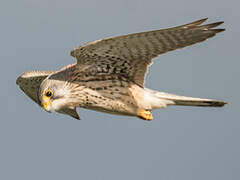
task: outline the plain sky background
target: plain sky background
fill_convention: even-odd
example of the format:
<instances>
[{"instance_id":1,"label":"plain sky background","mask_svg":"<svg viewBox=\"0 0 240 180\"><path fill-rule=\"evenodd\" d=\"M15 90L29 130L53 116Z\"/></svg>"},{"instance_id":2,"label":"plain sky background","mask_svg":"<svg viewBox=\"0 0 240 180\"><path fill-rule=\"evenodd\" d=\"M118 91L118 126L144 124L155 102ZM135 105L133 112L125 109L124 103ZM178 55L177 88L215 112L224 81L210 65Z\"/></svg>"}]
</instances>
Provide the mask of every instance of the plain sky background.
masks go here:
<instances>
[{"instance_id":1,"label":"plain sky background","mask_svg":"<svg viewBox=\"0 0 240 180\"><path fill-rule=\"evenodd\" d=\"M240 23L239 2L235 0L224 1L220 0L167 0L86 0L0 0L0 62L1 100L0 107L1 111L0 130L0 179L19 180L63 180L67 179L76 180L201 180L240 180L240 146L239 142L240 134L239 102L240 98L239 73L240 62L239 57L239 35ZM36 70L54 70L76 61L69 54L72 49L84 43L106 37L136 32L172 27L200 19L209 16L209 23L220 21L226 21L222 26L226 31L203 43L166 54L156 59L147 78L146 87L176 94L217 99L227 101L231 104L223 108L173 107L154 111L155 118L151 123L132 117L116 116L78 108L82 121L74 120L70 117L54 113L47 113L27 97L18 87L15 83L17 77L25 71Z\"/></svg>"}]
</instances>

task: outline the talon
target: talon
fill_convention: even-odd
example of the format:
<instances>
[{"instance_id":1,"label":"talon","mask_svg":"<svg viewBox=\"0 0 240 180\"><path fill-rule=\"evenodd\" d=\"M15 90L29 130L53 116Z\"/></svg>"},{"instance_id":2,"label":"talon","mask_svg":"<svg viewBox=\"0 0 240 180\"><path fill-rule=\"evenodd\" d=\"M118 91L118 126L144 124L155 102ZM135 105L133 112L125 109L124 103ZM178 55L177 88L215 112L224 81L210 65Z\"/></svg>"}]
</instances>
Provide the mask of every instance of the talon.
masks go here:
<instances>
[{"instance_id":1,"label":"talon","mask_svg":"<svg viewBox=\"0 0 240 180\"><path fill-rule=\"evenodd\" d=\"M139 116L138 114L139 118L140 118L144 120L146 120L151 121L153 118L152 112L148 110L143 110L139 111Z\"/></svg>"}]
</instances>

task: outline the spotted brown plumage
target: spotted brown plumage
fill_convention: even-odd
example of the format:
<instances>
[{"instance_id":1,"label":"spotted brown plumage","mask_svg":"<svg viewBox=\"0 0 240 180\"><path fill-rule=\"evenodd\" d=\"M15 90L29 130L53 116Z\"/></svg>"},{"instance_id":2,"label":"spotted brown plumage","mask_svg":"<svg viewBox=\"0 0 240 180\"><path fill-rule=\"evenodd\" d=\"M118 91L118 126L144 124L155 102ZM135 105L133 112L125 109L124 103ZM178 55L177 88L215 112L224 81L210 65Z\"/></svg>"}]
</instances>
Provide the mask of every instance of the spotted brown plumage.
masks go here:
<instances>
[{"instance_id":1,"label":"spotted brown plumage","mask_svg":"<svg viewBox=\"0 0 240 180\"><path fill-rule=\"evenodd\" d=\"M218 22L210 24L202 25L207 19L203 19L194 22L173 28L144 32L108 38L88 43L71 51L71 55L77 58L77 64L69 65L57 71L35 71L26 73L18 78L17 83L24 92L47 111L55 111L69 115L77 119L80 119L76 111L76 107L80 107L109 113L136 116L146 120L152 120L153 118L151 111L157 108L163 108L169 105L206 106L220 107L227 103L209 99L195 98L175 95L151 90L144 87L144 80L148 67L152 63L152 59L163 53L188 46L205 40L216 35L218 33L224 31L224 29L215 29L224 22ZM50 91L54 93L46 94Z\"/></svg>"},{"instance_id":2,"label":"spotted brown plumage","mask_svg":"<svg viewBox=\"0 0 240 180\"><path fill-rule=\"evenodd\" d=\"M200 25L208 19L203 19L188 24L172 28L138 33L114 37L100 40L86 44L75 49L71 53L72 56L77 58L79 66L89 65L87 72L88 71L95 71L110 74L121 74L128 77L131 80L143 87L144 85L144 77L148 66L152 61L152 59L163 53L188 46L205 40L224 30L225 29L212 29L224 22L218 22L205 25Z\"/></svg>"}]
</instances>

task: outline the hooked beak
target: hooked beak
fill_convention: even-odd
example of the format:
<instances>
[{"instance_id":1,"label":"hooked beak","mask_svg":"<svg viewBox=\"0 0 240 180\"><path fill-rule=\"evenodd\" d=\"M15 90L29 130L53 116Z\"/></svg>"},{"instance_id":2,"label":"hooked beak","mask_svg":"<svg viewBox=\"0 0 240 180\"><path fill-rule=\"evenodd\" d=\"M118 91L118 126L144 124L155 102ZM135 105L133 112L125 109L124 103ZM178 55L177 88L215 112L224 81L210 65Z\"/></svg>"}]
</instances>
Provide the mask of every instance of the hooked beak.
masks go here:
<instances>
[{"instance_id":1,"label":"hooked beak","mask_svg":"<svg viewBox=\"0 0 240 180\"><path fill-rule=\"evenodd\" d=\"M52 103L53 102L50 101L42 103L43 108L48 112L51 112L52 108Z\"/></svg>"}]
</instances>

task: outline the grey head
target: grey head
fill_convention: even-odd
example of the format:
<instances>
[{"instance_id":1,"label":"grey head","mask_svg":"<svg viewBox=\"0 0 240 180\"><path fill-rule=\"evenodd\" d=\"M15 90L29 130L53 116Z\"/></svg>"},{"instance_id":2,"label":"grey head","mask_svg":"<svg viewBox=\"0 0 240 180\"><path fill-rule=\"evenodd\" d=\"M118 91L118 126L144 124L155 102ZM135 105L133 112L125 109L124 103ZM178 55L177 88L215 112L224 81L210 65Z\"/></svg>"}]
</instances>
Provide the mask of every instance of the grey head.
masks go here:
<instances>
[{"instance_id":1,"label":"grey head","mask_svg":"<svg viewBox=\"0 0 240 180\"><path fill-rule=\"evenodd\" d=\"M17 82L16 82L26 95L29 97L39 105L44 107L43 104L49 102L52 106L47 107L45 104L47 112L55 111L68 115L74 118L79 120L80 118L77 112L75 107L69 106L68 105L69 99L67 98L68 90L67 83L62 80L60 74L57 73L59 72L53 71L31 71L25 73L18 77ZM47 93L47 89L52 91L51 93ZM62 101L59 100L62 99Z\"/></svg>"},{"instance_id":2,"label":"grey head","mask_svg":"<svg viewBox=\"0 0 240 180\"><path fill-rule=\"evenodd\" d=\"M39 88L38 95L39 100L44 109L48 112L50 112L55 111L60 113L67 114L77 119L81 119L77 113L76 108L77 107L73 106L71 95L71 84L67 81L66 76L67 78L66 73L68 73L64 70L60 71L50 75L45 79L42 82Z\"/></svg>"}]
</instances>

